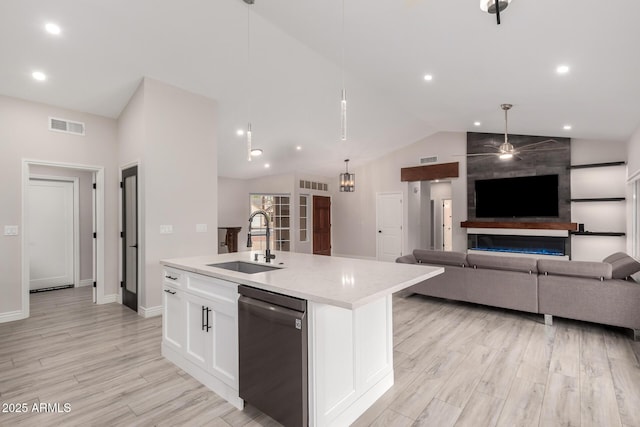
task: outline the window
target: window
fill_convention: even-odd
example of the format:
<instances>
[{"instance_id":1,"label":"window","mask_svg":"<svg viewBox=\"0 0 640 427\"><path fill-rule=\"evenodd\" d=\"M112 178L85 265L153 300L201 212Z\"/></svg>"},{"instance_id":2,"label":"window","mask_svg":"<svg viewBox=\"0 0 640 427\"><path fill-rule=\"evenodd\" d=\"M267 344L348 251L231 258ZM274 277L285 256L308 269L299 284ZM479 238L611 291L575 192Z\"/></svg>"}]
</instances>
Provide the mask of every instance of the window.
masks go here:
<instances>
[{"instance_id":1,"label":"window","mask_svg":"<svg viewBox=\"0 0 640 427\"><path fill-rule=\"evenodd\" d=\"M299 223L300 225L300 235L299 240L302 242L309 242L308 227L308 205L309 195L300 195L299 203L300 213Z\"/></svg>"},{"instance_id":2,"label":"window","mask_svg":"<svg viewBox=\"0 0 640 427\"><path fill-rule=\"evenodd\" d=\"M290 251L290 195L260 195L254 194L250 196L251 212L262 209L269 214L271 221L270 226L271 230L270 241L270 245L273 250L284 251ZM266 226L264 217L261 214L254 217L251 226L251 230L253 246L253 250L262 250L266 249Z\"/></svg>"}]
</instances>

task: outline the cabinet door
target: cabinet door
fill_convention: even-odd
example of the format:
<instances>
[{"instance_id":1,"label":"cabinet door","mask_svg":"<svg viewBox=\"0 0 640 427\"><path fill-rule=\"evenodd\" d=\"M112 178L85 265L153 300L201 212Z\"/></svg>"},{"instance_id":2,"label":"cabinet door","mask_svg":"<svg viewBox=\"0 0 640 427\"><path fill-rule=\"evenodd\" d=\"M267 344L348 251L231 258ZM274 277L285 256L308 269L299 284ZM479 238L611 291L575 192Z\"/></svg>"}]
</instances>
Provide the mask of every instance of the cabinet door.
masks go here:
<instances>
[{"instance_id":1,"label":"cabinet door","mask_svg":"<svg viewBox=\"0 0 640 427\"><path fill-rule=\"evenodd\" d=\"M185 313L183 293L174 287L165 285L163 289L163 342L168 346L181 353L183 351L185 335Z\"/></svg>"},{"instance_id":2,"label":"cabinet door","mask_svg":"<svg viewBox=\"0 0 640 427\"><path fill-rule=\"evenodd\" d=\"M185 357L197 365L204 369L208 369L210 357L211 329L207 330L207 325L211 325L211 316L210 305L208 301L202 298L186 293L185 292L186 324L186 330Z\"/></svg>"},{"instance_id":3,"label":"cabinet door","mask_svg":"<svg viewBox=\"0 0 640 427\"><path fill-rule=\"evenodd\" d=\"M237 306L224 304L224 305L215 304L212 313L212 332L211 364L209 368L213 374L227 384L237 389L238 387L238 336L237 313Z\"/></svg>"}]
</instances>

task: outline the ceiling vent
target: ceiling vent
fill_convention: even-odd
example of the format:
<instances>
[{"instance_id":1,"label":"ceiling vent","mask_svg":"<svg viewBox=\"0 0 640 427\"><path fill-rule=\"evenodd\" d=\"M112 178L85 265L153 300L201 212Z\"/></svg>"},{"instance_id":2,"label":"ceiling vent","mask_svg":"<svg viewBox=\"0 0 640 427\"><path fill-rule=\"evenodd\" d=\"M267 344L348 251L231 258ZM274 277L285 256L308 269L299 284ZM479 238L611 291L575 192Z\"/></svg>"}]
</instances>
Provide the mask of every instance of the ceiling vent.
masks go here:
<instances>
[{"instance_id":1,"label":"ceiling vent","mask_svg":"<svg viewBox=\"0 0 640 427\"><path fill-rule=\"evenodd\" d=\"M438 157L436 156L432 156L428 157L424 157L420 158L420 164L436 163L438 161Z\"/></svg>"},{"instance_id":2,"label":"ceiling vent","mask_svg":"<svg viewBox=\"0 0 640 427\"><path fill-rule=\"evenodd\" d=\"M67 133L85 136L85 125L84 123L72 121L64 119L49 117L49 130L59 132Z\"/></svg>"}]
</instances>

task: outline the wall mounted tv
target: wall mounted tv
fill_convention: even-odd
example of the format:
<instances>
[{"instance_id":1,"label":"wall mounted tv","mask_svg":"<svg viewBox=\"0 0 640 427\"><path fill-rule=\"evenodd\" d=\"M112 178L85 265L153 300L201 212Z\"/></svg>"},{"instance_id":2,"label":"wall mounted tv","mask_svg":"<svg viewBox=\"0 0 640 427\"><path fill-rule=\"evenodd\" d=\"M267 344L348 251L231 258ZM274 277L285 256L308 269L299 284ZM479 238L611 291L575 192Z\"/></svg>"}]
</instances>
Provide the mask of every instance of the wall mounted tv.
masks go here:
<instances>
[{"instance_id":1,"label":"wall mounted tv","mask_svg":"<svg viewBox=\"0 0 640 427\"><path fill-rule=\"evenodd\" d=\"M558 180L558 175L539 175L532 176L482 180L475 180L475 190L476 218L512 218L535 217L559 217Z\"/></svg>"}]
</instances>

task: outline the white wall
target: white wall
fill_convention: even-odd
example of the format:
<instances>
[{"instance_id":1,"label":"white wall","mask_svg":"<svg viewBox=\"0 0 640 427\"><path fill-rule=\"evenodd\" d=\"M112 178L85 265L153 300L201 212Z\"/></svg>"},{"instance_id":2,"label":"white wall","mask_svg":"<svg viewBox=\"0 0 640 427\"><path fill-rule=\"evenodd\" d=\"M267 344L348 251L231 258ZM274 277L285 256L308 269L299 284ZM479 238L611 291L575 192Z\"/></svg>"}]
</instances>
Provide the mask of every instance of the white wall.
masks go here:
<instances>
[{"instance_id":1,"label":"white wall","mask_svg":"<svg viewBox=\"0 0 640 427\"><path fill-rule=\"evenodd\" d=\"M142 310L160 307L162 302L160 259L216 253L218 217L216 124L217 106L215 101L180 89L146 77L119 119L119 166L139 161L139 189L142 194L141 221L143 250L141 254L143 275L140 288ZM160 234L160 225L173 225L173 234ZM208 231L204 233L196 233L196 224L206 224Z\"/></svg>"},{"instance_id":2,"label":"white wall","mask_svg":"<svg viewBox=\"0 0 640 427\"><path fill-rule=\"evenodd\" d=\"M78 178L79 205L79 266L80 281L93 281L93 204L92 206L93 197L92 193L93 173L88 171L67 168L33 165L29 168L31 174L59 177L74 177ZM76 282L75 286L81 285Z\"/></svg>"},{"instance_id":3,"label":"white wall","mask_svg":"<svg viewBox=\"0 0 640 427\"><path fill-rule=\"evenodd\" d=\"M0 183L0 201L0 226L3 232L4 225L19 225L22 235L22 160L25 159L105 167L105 273L104 294L109 295L117 293L117 237L118 225L117 204L118 196L116 154L116 120L8 97L0 96ZM22 250L22 236L0 236L0 287L2 294L0 301L0 321L3 314L20 312L22 306L21 278ZM81 136L48 131L48 116L57 117L86 123L86 136Z\"/></svg>"},{"instance_id":4,"label":"white wall","mask_svg":"<svg viewBox=\"0 0 640 427\"><path fill-rule=\"evenodd\" d=\"M438 153L438 163L459 162L459 178L452 180L453 230L453 250L466 251L466 231L460 227L460 222L466 220L467 213L466 198L466 134L455 132L439 132L367 164L350 168L356 175L356 191L352 193L341 193L336 190L332 192L332 206L334 254L339 255L370 258L376 258L376 215L375 200L377 192L403 192L403 200L409 200L409 183L400 181L400 169L404 167L417 166L420 158ZM415 229L410 226L404 228L404 244L403 253L409 253L417 247L409 245L416 242ZM409 203L405 203L404 208L405 212L404 223L409 226Z\"/></svg>"},{"instance_id":5,"label":"white wall","mask_svg":"<svg viewBox=\"0 0 640 427\"><path fill-rule=\"evenodd\" d=\"M627 152L628 164L628 178L640 178L640 125L634 133L629 141L627 145L628 153Z\"/></svg>"}]
</instances>

